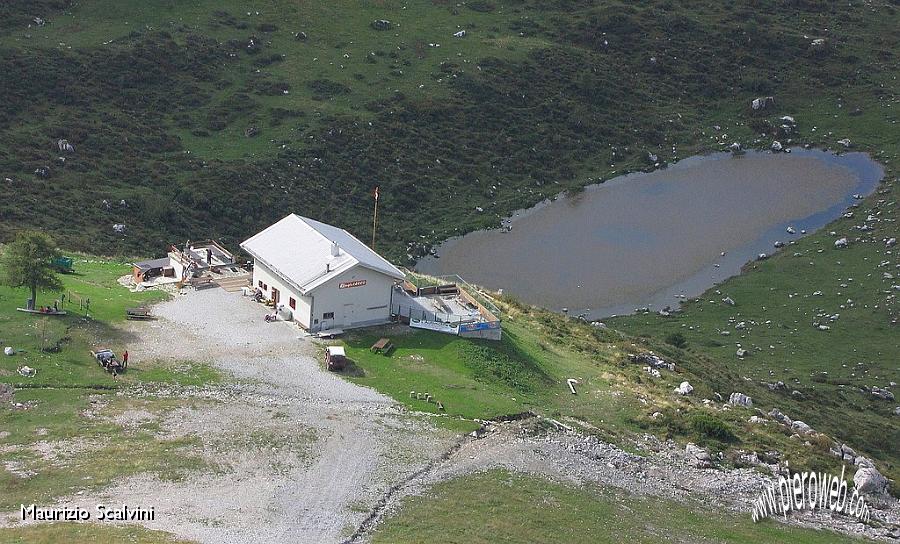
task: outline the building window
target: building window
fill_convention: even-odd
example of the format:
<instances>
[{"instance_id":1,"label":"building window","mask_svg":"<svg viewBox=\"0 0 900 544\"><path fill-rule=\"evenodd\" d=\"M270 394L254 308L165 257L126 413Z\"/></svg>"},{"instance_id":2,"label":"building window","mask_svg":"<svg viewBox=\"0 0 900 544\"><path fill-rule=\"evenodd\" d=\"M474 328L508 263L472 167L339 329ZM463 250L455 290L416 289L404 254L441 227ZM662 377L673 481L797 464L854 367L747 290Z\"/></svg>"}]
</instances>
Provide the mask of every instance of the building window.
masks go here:
<instances>
[{"instance_id":1,"label":"building window","mask_svg":"<svg viewBox=\"0 0 900 544\"><path fill-rule=\"evenodd\" d=\"M293 310L297 309L296 308L296 302L294 298L290 296L289 301L289 307Z\"/></svg>"},{"instance_id":2,"label":"building window","mask_svg":"<svg viewBox=\"0 0 900 544\"><path fill-rule=\"evenodd\" d=\"M263 284L262 280L258 280L258 287L260 288L264 288L264 282Z\"/></svg>"},{"instance_id":3,"label":"building window","mask_svg":"<svg viewBox=\"0 0 900 544\"><path fill-rule=\"evenodd\" d=\"M323 314L323 319L334 319L334 312L327 312Z\"/></svg>"}]
</instances>

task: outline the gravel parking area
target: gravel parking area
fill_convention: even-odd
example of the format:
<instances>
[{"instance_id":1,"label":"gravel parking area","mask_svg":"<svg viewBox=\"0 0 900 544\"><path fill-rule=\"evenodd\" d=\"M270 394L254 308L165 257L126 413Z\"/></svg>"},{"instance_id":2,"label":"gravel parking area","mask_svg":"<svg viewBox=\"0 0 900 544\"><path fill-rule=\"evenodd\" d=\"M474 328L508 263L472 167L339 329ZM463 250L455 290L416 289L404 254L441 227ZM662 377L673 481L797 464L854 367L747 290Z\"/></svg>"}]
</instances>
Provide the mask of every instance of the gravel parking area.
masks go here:
<instances>
[{"instance_id":1,"label":"gravel parking area","mask_svg":"<svg viewBox=\"0 0 900 544\"><path fill-rule=\"evenodd\" d=\"M455 437L403 412L389 397L351 383L323 370L319 361L321 348L292 323L265 323L266 308L245 298L218 288L189 292L154 308L158 321L130 324L139 342L128 346L134 361L165 360L206 362L235 376L237 383L185 391L172 390L134 391L134 395L166 395L205 400L188 403L167 416L161 425L161 436L199 436L204 444L202 455L224 470L196 474L183 481L163 481L150 475L126 479L93 497L72 497L70 503L89 506L98 503L156 506L156 520L143 524L200 542L271 543L294 542L337 543L353 532L389 487L446 450Z\"/></svg>"}]
</instances>

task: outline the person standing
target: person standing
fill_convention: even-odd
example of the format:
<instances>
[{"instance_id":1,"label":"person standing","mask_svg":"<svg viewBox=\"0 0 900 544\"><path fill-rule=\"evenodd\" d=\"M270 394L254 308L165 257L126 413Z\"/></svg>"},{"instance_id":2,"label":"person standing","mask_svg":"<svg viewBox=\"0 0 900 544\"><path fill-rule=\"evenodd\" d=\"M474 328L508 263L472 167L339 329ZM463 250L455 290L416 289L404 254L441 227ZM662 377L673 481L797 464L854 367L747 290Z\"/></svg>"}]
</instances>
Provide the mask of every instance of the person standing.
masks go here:
<instances>
[{"instance_id":1,"label":"person standing","mask_svg":"<svg viewBox=\"0 0 900 544\"><path fill-rule=\"evenodd\" d=\"M127 366L129 357L129 354L127 350L125 350L123 354L123 364Z\"/></svg>"}]
</instances>

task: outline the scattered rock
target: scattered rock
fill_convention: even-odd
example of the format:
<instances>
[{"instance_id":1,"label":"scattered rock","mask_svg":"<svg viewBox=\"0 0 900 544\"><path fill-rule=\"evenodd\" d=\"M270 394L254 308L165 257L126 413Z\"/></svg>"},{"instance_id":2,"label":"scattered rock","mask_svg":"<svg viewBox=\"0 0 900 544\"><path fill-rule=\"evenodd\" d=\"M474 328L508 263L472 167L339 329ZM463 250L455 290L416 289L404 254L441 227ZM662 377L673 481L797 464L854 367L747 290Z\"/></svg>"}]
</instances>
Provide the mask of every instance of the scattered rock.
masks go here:
<instances>
[{"instance_id":1,"label":"scattered rock","mask_svg":"<svg viewBox=\"0 0 900 544\"><path fill-rule=\"evenodd\" d=\"M708 468L713 467L712 458L707 450L692 443L688 443L686 446L685 451L689 463L698 468Z\"/></svg>"},{"instance_id":2,"label":"scattered rock","mask_svg":"<svg viewBox=\"0 0 900 544\"><path fill-rule=\"evenodd\" d=\"M117 223L112 226L113 231L119 234L123 234L125 232L126 226L122 224Z\"/></svg>"},{"instance_id":3,"label":"scattered rock","mask_svg":"<svg viewBox=\"0 0 900 544\"><path fill-rule=\"evenodd\" d=\"M749 355L749 351L743 348L738 348L736 352L736 356L739 358L743 358L748 356Z\"/></svg>"},{"instance_id":4,"label":"scattered rock","mask_svg":"<svg viewBox=\"0 0 900 544\"><path fill-rule=\"evenodd\" d=\"M768 416L775 421L783 425L792 426L793 422L790 418L781 412L777 409L774 409L769 412Z\"/></svg>"},{"instance_id":5,"label":"scattered rock","mask_svg":"<svg viewBox=\"0 0 900 544\"><path fill-rule=\"evenodd\" d=\"M838 140L837 142L846 148L851 148L852 144L850 140L845 138L845 139Z\"/></svg>"},{"instance_id":6,"label":"scattered rock","mask_svg":"<svg viewBox=\"0 0 900 544\"><path fill-rule=\"evenodd\" d=\"M389 20L379 19L374 21L369 25L375 30L382 31L386 31L392 29L392 24Z\"/></svg>"},{"instance_id":7,"label":"scattered rock","mask_svg":"<svg viewBox=\"0 0 900 544\"><path fill-rule=\"evenodd\" d=\"M691 394L694 389L692 385L689 382L685 381L678 386L680 387L675 388L674 392L680 395L685 396Z\"/></svg>"},{"instance_id":8,"label":"scattered rock","mask_svg":"<svg viewBox=\"0 0 900 544\"><path fill-rule=\"evenodd\" d=\"M629 355L630 360L635 363L644 365L654 369L666 369L671 371L675 371L675 364L668 362L651 352L642 352L644 353Z\"/></svg>"},{"instance_id":9,"label":"scattered rock","mask_svg":"<svg viewBox=\"0 0 900 544\"><path fill-rule=\"evenodd\" d=\"M841 444L839 448L837 448L837 456L848 462L854 462L858 455L851 447L846 444Z\"/></svg>"},{"instance_id":10,"label":"scattered rock","mask_svg":"<svg viewBox=\"0 0 900 544\"><path fill-rule=\"evenodd\" d=\"M834 242L834 247L837 248L844 248L848 247L849 243L848 239L845 237L839 239Z\"/></svg>"},{"instance_id":11,"label":"scattered rock","mask_svg":"<svg viewBox=\"0 0 900 544\"><path fill-rule=\"evenodd\" d=\"M873 386L870 391L873 396L880 399L890 401L895 401L895 396L891 391L875 386Z\"/></svg>"},{"instance_id":12,"label":"scattered rock","mask_svg":"<svg viewBox=\"0 0 900 544\"><path fill-rule=\"evenodd\" d=\"M893 247L897 242L896 238L892 237L893 238L888 239L885 243L887 247Z\"/></svg>"},{"instance_id":13,"label":"scattered rock","mask_svg":"<svg viewBox=\"0 0 900 544\"><path fill-rule=\"evenodd\" d=\"M775 101L773 96L766 96L753 99L751 103L751 108L755 111L763 110L768 108L773 105L774 105Z\"/></svg>"},{"instance_id":14,"label":"scattered rock","mask_svg":"<svg viewBox=\"0 0 900 544\"><path fill-rule=\"evenodd\" d=\"M814 430L807 424L799 420L794 420L791 425L791 428L796 431L800 434L810 434Z\"/></svg>"},{"instance_id":15,"label":"scattered rock","mask_svg":"<svg viewBox=\"0 0 900 544\"><path fill-rule=\"evenodd\" d=\"M18 372L21 376L26 377L34 377L36 374L36 370L26 365L18 369Z\"/></svg>"},{"instance_id":16,"label":"scattered rock","mask_svg":"<svg viewBox=\"0 0 900 544\"><path fill-rule=\"evenodd\" d=\"M754 415L749 418L749 423L754 424L765 424L766 420L756 415Z\"/></svg>"},{"instance_id":17,"label":"scattered rock","mask_svg":"<svg viewBox=\"0 0 900 544\"><path fill-rule=\"evenodd\" d=\"M8 356L13 356L15 353L15 349L10 346L8 346L4 348L4 354Z\"/></svg>"},{"instance_id":18,"label":"scattered rock","mask_svg":"<svg viewBox=\"0 0 900 544\"><path fill-rule=\"evenodd\" d=\"M773 141L770 147L773 152L778 152L783 151L784 147L783 146L780 142L776 140L777 141Z\"/></svg>"},{"instance_id":19,"label":"scattered rock","mask_svg":"<svg viewBox=\"0 0 900 544\"><path fill-rule=\"evenodd\" d=\"M731 306L735 306L735 301L730 297L726 296L726 297L722 299L722 302L727 305Z\"/></svg>"},{"instance_id":20,"label":"scattered rock","mask_svg":"<svg viewBox=\"0 0 900 544\"><path fill-rule=\"evenodd\" d=\"M12 401L14 390L13 386L5 383L0 383L0 404L4 405Z\"/></svg>"},{"instance_id":21,"label":"scattered rock","mask_svg":"<svg viewBox=\"0 0 900 544\"><path fill-rule=\"evenodd\" d=\"M728 402L729 404L737 406L752 407L753 403L752 398L742 393L737 392L733 392L730 396Z\"/></svg>"},{"instance_id":22,"label":"scattered rock","mask_svg":"<svg viewBox=\"0 0 900 544\"><path fill-rule=\"evenodd\" d=\"M249 126L245 131L244 134L245 137L254 137L258 135L260 131L259 131L258 127L253 126Z\"/></svg>"},{"instance_id":23,"label":"scattered rock","mask_svg":"<svg viewBox=\"0 0 900 544\"><path fill-rule=\"evenodd\" d=\"M67 139L59 139L57 142L57 149L61 152L71 153L75 151L74 146L71 145Z\"/></svg>"}]
</instances>

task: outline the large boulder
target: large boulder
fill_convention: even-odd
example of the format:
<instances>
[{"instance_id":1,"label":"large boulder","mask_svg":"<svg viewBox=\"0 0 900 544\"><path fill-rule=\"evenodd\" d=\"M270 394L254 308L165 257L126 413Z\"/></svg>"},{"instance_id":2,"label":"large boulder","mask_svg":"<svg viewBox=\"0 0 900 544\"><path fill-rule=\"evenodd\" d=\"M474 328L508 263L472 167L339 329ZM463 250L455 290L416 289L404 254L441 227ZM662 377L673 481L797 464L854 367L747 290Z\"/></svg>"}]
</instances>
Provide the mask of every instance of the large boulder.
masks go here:
<instances>
[{"instance_id":1,"label":"large boulder","mask_svg":"<svg viewBox=\"0 0 900 544\"><path fill-rule=\"evenodd\" d=\"M888 480L873 467L864 466L857 471L853 479L856 488L860 493L879 494L887 492Z\"/></svg>"}]
</instances>

